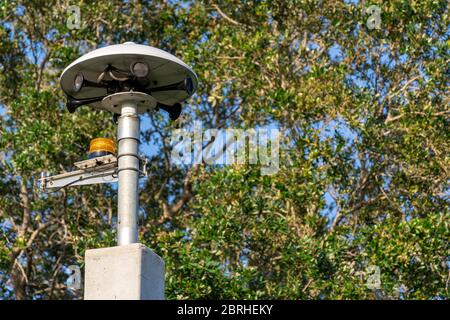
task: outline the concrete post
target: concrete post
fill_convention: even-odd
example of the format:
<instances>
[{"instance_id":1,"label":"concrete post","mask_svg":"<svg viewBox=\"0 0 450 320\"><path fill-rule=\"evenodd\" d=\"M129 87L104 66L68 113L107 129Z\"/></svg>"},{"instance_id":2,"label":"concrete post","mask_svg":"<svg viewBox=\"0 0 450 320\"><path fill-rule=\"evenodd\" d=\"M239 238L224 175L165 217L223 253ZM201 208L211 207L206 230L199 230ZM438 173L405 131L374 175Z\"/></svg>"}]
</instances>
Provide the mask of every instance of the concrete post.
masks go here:
<instances>
[{"instance_id":1,"label":"concrete post","mask_svg":"<svg viewBox=\"0 0 450 320\"><path fill-rule=\"evenodd\" d=\"M139 243L134 244L106 248L87 250L85 257L85 285L84 300L164 300L164 263L162 259L151 250Z\"/></svg>"}]
</instances>

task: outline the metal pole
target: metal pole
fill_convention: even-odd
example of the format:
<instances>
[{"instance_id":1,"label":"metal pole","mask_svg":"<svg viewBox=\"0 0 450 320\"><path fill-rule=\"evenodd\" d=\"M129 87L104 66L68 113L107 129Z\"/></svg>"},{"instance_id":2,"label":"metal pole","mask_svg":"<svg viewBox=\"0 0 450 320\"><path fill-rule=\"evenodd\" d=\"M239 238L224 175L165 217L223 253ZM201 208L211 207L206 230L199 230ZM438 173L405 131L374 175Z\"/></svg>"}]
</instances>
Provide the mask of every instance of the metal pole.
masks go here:
<instances>
[{"instance_id":1,"label":"metal pole","mask_svg":"<svg viewBox=\"0 0 450 320\"><path fill-rule=\"evenodd\" d=\"M121 113L118 124L118 214L118 233L117 240L119 246L126 245L138 242L138 229L137 222L139 203L138 191L139 169L139 160L138 155L140 131L140 122L137 107L137 101L130 100L122 102L121 107Z\"/></svg>"}]
</instances>

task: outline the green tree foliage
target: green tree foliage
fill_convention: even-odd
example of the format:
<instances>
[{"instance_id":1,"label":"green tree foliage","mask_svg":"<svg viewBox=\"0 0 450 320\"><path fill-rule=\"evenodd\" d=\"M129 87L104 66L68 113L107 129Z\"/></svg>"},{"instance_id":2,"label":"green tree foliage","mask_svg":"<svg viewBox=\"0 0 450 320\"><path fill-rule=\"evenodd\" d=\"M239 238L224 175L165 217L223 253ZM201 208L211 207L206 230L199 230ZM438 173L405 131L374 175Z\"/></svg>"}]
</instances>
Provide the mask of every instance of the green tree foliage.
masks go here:
<instances>
[{"instance_id":1,"label":"green tree foliage","mask_svg":"<svg viewBox=\"0 0 450 320\"><path fill-rule=\"evenodd\" d=\"M192 66L200 78L199 90L185 108L183 119L174 124L160 113L142 116L150 124L141 137L157 150L149 158L150 176L141 187L140 240L163 257L166 263L166 298L282 298L305 299L398 298L419 299L448 298L450 277L449 232L449 17L447 0L337 1L333 0L287 1L80 1L81 28L68 29L68 1L0 1L0 297L6 299L48 299L81 297L81 293L67 290L67 267L75 263L82 267L85 249L114 246L116 199L114 187L103 185L64 189L56 194L43 194L36 188L36 179L42 170L57 172L70 167L85 154L90 139L97 136L115 137L111 115L84 107L72 115L66 112L58 78L63 68L79 56L100 46L131 41L148 44L172 52ZM263 176L258 165L211 166L204 164L181 168L170 164L170 138L173 128L187 126L200 119L206 128L253 128L271 124L282 131L279 172ZM367 287L369 266L379 266L381 286L375 291ZM381 8L380 29L366 24L371 14L365 11L372 4Z\"/></svg>"}]
</instances>

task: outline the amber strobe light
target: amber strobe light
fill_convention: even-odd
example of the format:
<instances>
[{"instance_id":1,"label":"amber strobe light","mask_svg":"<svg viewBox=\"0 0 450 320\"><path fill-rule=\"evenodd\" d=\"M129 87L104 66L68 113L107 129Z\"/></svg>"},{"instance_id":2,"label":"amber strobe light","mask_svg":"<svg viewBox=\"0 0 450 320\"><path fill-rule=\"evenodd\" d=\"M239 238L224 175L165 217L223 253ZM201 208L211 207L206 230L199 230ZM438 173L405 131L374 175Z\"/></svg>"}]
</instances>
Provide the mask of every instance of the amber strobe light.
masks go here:
<instances>
[{"instance_id":1,"label":"amber strobe light","mask_svg":"<svg viewBox=\"0 0 450 320\"><path fill-rule=\"evenodd\" d=\"M93 158L110 154L115 154L116 150L115 145L113 140L106 138L96 138L92 140L91 139L89 150L88 158L91 159Z\"/></svg>"}]
</instances>

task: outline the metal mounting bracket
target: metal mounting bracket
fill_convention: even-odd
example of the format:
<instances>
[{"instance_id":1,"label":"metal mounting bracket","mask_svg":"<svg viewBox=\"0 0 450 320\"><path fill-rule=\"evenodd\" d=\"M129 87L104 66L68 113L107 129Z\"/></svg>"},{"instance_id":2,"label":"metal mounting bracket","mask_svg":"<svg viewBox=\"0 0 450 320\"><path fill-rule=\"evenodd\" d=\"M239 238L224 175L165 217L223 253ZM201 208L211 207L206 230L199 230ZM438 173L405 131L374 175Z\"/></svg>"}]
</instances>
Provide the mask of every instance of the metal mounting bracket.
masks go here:
<instances>
[{"instance_id":1,"label":"metal mounting bracket","mask_svg":"<svg viewBox=\"0 0 450 320\"><path fill-rule=\"evenodd\" d=\"M107 156L96 157L96 158L75 162L74 165L78 170L66 172L52 176L45 172L41 173L41 177L38 181L38 185L41 190L50 192L71 186L88 185L92 184L113 183L118 181L118 161L116 156L112 155L105 155ZM139 159L140 168L139 173L140 178L147 176L146 164L147 162L146 158L140 156Z\"/></svg>"}]
</instances>

